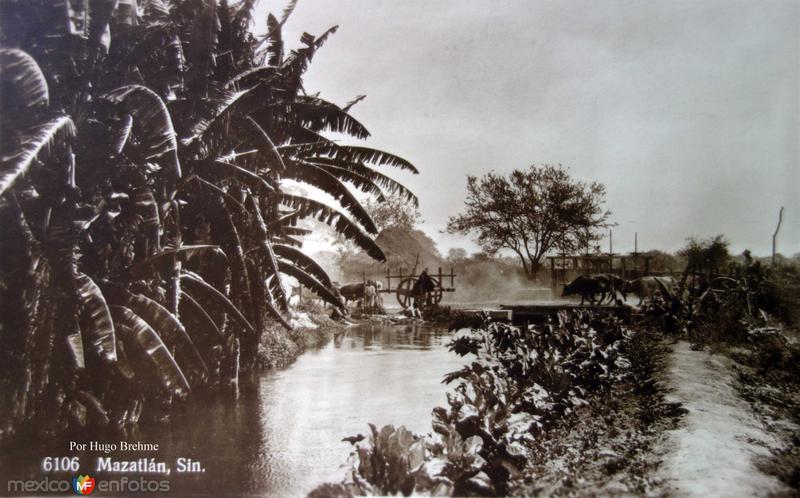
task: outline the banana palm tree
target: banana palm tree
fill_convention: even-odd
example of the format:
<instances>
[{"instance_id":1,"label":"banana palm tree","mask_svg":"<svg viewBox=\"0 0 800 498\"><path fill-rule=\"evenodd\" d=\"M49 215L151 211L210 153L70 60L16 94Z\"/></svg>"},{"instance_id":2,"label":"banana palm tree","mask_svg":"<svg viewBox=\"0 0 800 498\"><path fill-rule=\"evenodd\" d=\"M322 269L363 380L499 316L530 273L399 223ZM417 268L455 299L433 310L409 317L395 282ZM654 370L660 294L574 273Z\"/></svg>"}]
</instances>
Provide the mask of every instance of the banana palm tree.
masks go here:
<instances>
[{"instance_id":1,"label":"banana palm tree","mask_svg":"<svg viewBox=\"0 0 800 498\"><path fill-rule=\"evenodd\" d=\"M342 306L324 269L302 251L302 239L309 231L297 224L306 217L324 222L378 260L386 259L372 239L377 230L353 189L382 199L386 193L399 194L416 203L413 193L375 167L390 166L417 172L411 163L387 152L331 141L326 132L366 139L370 132L349 113L355 101L342 107L304 91L303 73L336 26L319 36L303 34L298 48L285 53L281 31L296 2L290 4L279 19L270 14L265 38L257 38L250 32L254 0L229 5L226 0L7 0L0 7L0 219L5 232L0 241L0 350L3 373L0 415L5 435L28 423L55 430L53 413L65 414L73 425L108 424L124 429L143 415L158 418L193 390L225 385L253 367L262 333L275 322L290 328L288 302L283 279L291 276L335 306ZM303 182L330 194L338 206L285 192L285 181Z\"/></svg>"}]
</instances>

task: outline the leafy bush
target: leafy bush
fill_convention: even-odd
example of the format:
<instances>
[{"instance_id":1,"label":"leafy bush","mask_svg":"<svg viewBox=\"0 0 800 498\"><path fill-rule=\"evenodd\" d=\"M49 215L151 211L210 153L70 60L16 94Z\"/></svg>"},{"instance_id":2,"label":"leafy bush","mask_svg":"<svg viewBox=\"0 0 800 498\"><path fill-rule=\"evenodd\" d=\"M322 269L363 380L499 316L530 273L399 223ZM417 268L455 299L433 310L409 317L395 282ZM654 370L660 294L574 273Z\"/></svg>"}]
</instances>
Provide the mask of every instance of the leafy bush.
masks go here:
<instances>
[{"instance_id":1,"label":"leafy bush","mask_svg":"<svg viewBox=\"0 0 800 498\"><path fill-rule=\"evenodd\" d=\"M424 438L410 435L404 430L388 426L378 431L373 428L370 438L356 443L355 461L350 479L335 489L355 494L415 494L494 495L508 495L511 483L524 469L537 435L557 421L573 414L575 409L586 404L589 394L607 389L626 375L631 363L621 354L622 345L630 333L617 319L585 312L558 313L554 321L542 326L520 328L504 324L486 322L481 327L460 331L450 344L451 352L473 359L465 368L445 375L444 383L456 383L455 390L447 395L447 406L433 409L433 434ZM323 488L332 492L331 484Z\"/></svg>"}]
</instances>

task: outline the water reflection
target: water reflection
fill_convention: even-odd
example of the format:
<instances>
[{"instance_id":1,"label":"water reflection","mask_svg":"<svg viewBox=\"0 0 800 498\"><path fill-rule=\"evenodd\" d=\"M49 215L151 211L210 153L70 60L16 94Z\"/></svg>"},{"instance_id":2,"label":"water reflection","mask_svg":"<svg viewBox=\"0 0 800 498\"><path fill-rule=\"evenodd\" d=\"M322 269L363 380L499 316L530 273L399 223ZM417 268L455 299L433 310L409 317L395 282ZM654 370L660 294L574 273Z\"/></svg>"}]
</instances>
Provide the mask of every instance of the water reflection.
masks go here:
<instances>
[{"instance_id":1,"label":"water reflection","mask_svg":"<svg viewBox=\"0 0 800 498\"><path fill-rule=\"evenodd\" d=\"M262 381L262 422L265 435L265 445L259 457L265 477L263 492L275 496L302 496L322 481L339 481L344 475L342 467L350 450L350 445L341 441L341 437L368 432L367 423L405 425L411 430L422 433L430 432L430 413L432 408L445 402L445 387L441 383L443 374L461 367L461 360L445 349L450 337L444 330L415 325L391 326L363 325L348 330L326 348L303 356L291 368L267 377Z\"/></svg>"},{"instance_id":2,"label":"water reflection","mask_svg":"<svg viewBox=\"0 0 800 498\"><path fill-rule=\"evenodd\" d=\"M440 329L415 323L399 325L368 324L346 330L335 337L333 345L337 348L375 350L411 349L412 350L440 348L449 341L449 335Z\"/></svg>"}]
</instances>

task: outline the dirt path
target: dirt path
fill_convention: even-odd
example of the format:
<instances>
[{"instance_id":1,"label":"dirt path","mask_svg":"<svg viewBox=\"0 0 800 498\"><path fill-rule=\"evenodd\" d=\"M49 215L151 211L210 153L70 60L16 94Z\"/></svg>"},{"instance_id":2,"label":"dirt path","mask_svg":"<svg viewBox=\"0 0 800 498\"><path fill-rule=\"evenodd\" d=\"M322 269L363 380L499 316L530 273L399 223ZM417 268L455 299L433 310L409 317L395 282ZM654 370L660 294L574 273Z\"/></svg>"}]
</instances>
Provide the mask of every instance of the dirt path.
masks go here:
<instances>
[{"instance_id":1,"label":"dirt path","mask_svg":"<svg viewBox=\"0 0 800 498\"><path fill-rule=\"evenodd\" d=\"M713 496L717 497L764 496L789 491L779 480L760 471L755 464L758 459L770 455L768 448L780 446L780 442L765 430L745 401L738 397L734 388L729 359L722 355L712 355L704 351L692 351L688 342L680 342L674 345L667 371L667 387L671 390L667 400L681 402L688 411L677 430L668 432L664 449L664 461L660 471L667 493L671 496Z\"/></svg>"}]
</instances>

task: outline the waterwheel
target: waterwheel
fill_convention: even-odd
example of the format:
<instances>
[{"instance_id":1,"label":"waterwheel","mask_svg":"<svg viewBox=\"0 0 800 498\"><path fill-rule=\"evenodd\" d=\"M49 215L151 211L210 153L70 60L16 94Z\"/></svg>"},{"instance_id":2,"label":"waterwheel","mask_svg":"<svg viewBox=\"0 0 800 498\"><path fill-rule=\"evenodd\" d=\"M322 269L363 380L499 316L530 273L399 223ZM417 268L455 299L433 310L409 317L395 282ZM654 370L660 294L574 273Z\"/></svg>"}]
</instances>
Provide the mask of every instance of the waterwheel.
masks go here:
<instances>
[{"instance_id":1,"label":"waterwheel","mask_svg":"<svg viewBox=\"0 0 800 498\"><path fill-rule=\"evenodd\" d=\"M413 289L416 279L409 276L401 281L396 290L396 296L399 304L405 309L406 309L412 306L414 297L413 293ZM438 304L441 302L443 295L443 290L439 282L436 278L431 277L435 287L432 291L424 293L424 295L420 297L420 301L432 305Z\"/></svg>"}]
</instances>

